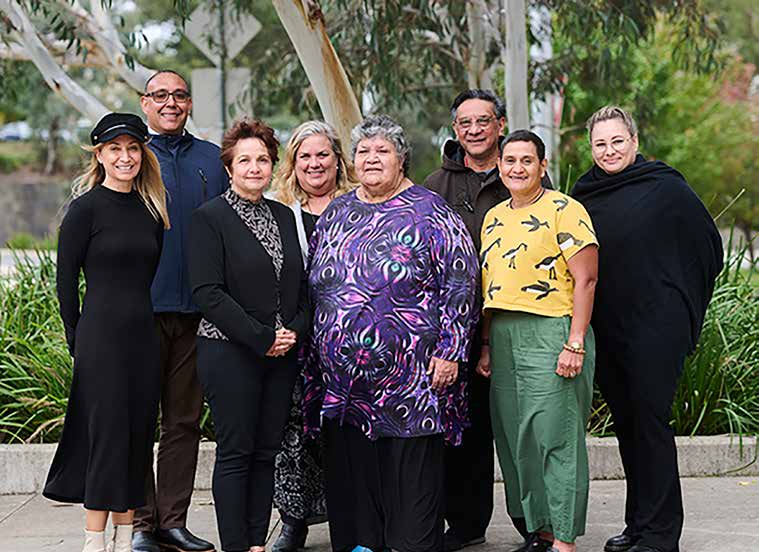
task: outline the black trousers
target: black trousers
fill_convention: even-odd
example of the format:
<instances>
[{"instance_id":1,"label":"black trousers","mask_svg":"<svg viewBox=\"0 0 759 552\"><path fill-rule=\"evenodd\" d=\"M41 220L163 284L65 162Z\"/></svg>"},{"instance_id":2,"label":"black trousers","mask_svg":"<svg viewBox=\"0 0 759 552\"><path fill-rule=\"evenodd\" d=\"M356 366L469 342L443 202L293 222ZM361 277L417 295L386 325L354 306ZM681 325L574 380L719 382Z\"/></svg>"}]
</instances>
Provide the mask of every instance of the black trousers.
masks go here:
<instances>
[{"instance_id":1,"label":"black trousers","mask_svg":"<svg viewBox=\"0 0 759 552\"><path fill-rule=\"evenodd\" d=\"M336 552L350 552L357 544L378 552L388 548L400 552L438 552L442 550L443 528L443 435L436 435L406 438L385 437L372 442L358 428L326 418L323 422L325 454L326 493L332 549Z\"/></svg>"},{"instance_id":2,"label":"black trousers","mask_svg":"<svg viewBox=\"0 0 759 552\"><path fill-rule=\"evenodd\" d=\"M686 338L666 330L660 335L650 335L640 346L619 344L613 345L597 340L596 377L603 395L610 407L627 483L625 518L625 534L641 538L640 543L666 552L677 552L684 517L674 432L669 422L673 400L687 350Z\"/></svg>"},{"instance_id":3,"label":"black trousers","mask_svg":"<svg viewBox=\"0 0 759 552\"><path fill-rule=\"evenodd\" d=\"M489 405L489 380L471 371L469 387L469 409L471 426L463 432L462 444L457 447L445 445L445 518L452 531L461 539L467 541L484 535L491 519L494 505L494 447Z\"/></svg>"},{"instance_id":4,"label":"black trousers","mask_svg":"<svg viewBox=\"0 0 759 552\"><path fill-rule=\"evenodd\" d=\"M135 512L134 531L151 531L157 528L167 529L185 526L194 484L200 437L199 423L203 405L202 392L197 376L196 361L196 334L200 318L200 314L170 313L156 313L155 320L160 342L161 395L160 402L160 432L157 459L157 471L155 479L152 468L152 446L150 450L151 459L146 482L146 505Z\"/></svg>"},{"instance_id":5,"label":"black trousers","mask_svg":"<svg viewBox=\"0 0 759 552\"><path fill-rule=\"evenodd\" d=\"M474 351L480 351L476 342L473 349L473 357L467 365L469 372L469 408L471 426L463 432L461 445L457 447L445 446L445 519L452 532L463 541L468 541L484 535L492 517L494 502L494 447L489 402L490 380L475 373L474 369L479 358L474 355ZM514 526L524 537L527 533L525 518L511 518Z\"/></svg>"},{"instance_id":6,"label":"black trousers","mask_svg":"<svg viewBox=\"0 0 759 552\"><path fill-rule=\"evenodd\" d=\"M218 530L223 550L227 552L248 551L251 546L263 546L267 536L272 507L274 479L274 460L279 449L289 410L291 394L298 371L296 355L292 350L283 358L260 358L243 346L221 340L198 338L198 372L203 390L212 412L217 441L216 458L212 483Z\"/></svg>"}]
</instances>

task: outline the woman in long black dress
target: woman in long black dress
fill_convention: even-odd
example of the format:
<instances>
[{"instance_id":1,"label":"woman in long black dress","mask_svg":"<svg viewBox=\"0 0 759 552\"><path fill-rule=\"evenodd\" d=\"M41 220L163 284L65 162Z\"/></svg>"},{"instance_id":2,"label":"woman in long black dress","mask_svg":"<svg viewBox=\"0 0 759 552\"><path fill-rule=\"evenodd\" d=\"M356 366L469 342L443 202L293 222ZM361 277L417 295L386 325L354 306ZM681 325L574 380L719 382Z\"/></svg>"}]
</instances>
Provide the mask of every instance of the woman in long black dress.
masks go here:
<instances>
[{"instance_id":1,"label":"woman in long black dress","mask_svg":"<svg viewBox=\"0 0 759 552\"><path fill-rule=\"evenodd\" d=\"M61 224L57 260L57 290L70 353L74 359L74 372L63 431L43 493L46 497L60 502L83 503L86 510L85 552L105 551L104 529L110 512L115 529L107 551L130 552L134 509L145 504L144 482L149 463L159 400L158 339L154 329L150 288L160 255L164 229L169 227L165 195L157 159L145 145L149 137L146 125L136 115L112 113L102 118L91 133L92 157L87 171L76 181L73 200ZM84 270L86 290L81 311L79 300L79 270Z\"/></svg>"},{"instance_id":2,"label":"woman in long black dress","mask_svg":"<svg viewBox=\"0 0 759 552\"><path fill-rule=\"evenodd\" d=\"M337 133L327 122L311 120L303 123L295 129L284 151L284 160L274 179L275 199L289 206L294 213L299 242L305 264L308 254L308 243L319 217L334 198L350 191L355 187L355 177L351 166L346 162ZM295 384L289 418L285 430L281 450L275 461L275 480L274 503L279 510L282 526L280 534L272 547L272 552L292 552L305 546L309 525L326 521L326 501L322 460L322 438L305 439L303 430L302 399L302 378L298 377Z\"/></svg>"}]
</instances>

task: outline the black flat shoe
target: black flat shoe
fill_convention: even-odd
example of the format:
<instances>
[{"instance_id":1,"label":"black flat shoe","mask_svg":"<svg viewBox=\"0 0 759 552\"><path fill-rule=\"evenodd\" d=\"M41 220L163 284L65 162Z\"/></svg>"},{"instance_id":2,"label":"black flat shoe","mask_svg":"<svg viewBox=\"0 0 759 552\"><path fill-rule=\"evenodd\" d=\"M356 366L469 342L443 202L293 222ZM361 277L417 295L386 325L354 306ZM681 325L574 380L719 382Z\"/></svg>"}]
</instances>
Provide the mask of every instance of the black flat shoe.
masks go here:
<instances>
[{"instance_id":1,"label":"black flat shoe","mask_svg":"<svg viewBox=\"0 0 759 552\"><path fill-rule=\"evenodd\" d=\"M155 539L152 532L146 531L137 531L133 533L132 542L132 552L162 552L161 547Z\"/></svg>"},{"instance_id":2,"label":"black flat shoe","mask_svg":"<svg viewBox=\"0 0 759 552\"><path fill-rule=\"evenodd\" d=\"M454 552L463 548L484 543L486 539L484 535L467 540L460 539L450 528L444 533L443 550L445 552Z\"/></svg>"},{"instance_id":3,"label":"black flat shoe","mask_svg":"<svg viewBox=\"0 0 759 552\"><path fill-rule=\"evenodd\" d=\"M637 544L628 549L628 552L662 552L660 549L641 544Z\"/></svg>"},{"instance_id":4,"label":"black flat shoe","mask_svg":"<svg viewBox=\"0 0 759 552\"><path fill-rule=\"evenodd\" d=\"M180 527L181 528L161 529L155 530L155 538L162 547L171 550L179 552L215 552L215 546L211 543L194 535L186 528Z\"/></svg>"},{"instance_id":5,"label":"black flat shoe","mask_svg":"<svg viewBox=\"0 0 759 552\"><path fill-rule=\"evenodd\" d=\"M272 552L294 552L299 549L304 548L308 532L308 526L304 523L295 524L283 522L281 532L272 547Z\"/></svg>"},{"instance_id":6,"label":"black flat shoe","mask_svg":"<svg viewBox=\"0 0 759 552\"><path fill-rule=\"evenodd\" d=\"M548 552L552 547L552 542L541 538L537 533L530 533L524 543L512 552Z\"/></svg>"},{"instance_id":7,"label":"black flat shoe","mask_svg":"<svg viewBox=\"0 0 759 552\"><path fill-rule=\"evenodd\" d=\"M636 544L639 539L626 534L622 534L611 537L607 540L604 547L604 552L627 552Z\"/></svg>"}]
</instances>

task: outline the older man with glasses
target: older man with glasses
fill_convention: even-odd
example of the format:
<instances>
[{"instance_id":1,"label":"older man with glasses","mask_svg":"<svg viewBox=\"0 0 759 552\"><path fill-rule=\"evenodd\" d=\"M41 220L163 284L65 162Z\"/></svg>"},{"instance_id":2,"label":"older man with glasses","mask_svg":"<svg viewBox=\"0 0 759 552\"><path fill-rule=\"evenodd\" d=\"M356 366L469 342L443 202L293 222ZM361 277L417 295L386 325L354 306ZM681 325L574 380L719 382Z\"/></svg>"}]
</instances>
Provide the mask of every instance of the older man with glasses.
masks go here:
<instances>
[{"instance_id":1,"label":"older man with glasses","mask_svg":"<svg viewBox=\"0 0 759 552\"><path fill-rule=\"evenodd\" d=\"M500 180L496 164L505 123L505 106L502 100L490 90L470 89L458 95L451 106L452 126L456 139L448 140L444 147L442 168L430 175L424 182L424 186L442 195L465 222L477 250L480 248L480 236L484 216L489 209L511 196ZM493 513L494 457L493 435L489 407L489 381L475 372L482 346L479 328L475 334L467 366L463 367L469 379L470 428L464 431L461 447L445 447L445 482L446 504L445 518L448 525L444 540L444 552L450 552L485 541L485 533ZM527 536L525 518L514 518L514 525L523 536Z\"/></svg>"},{"instance_id":2,"label":"older man with glasses","mask_svg":"<svg viewBox=\"0 0 759 552\"><path fill-rule=\"evenodd\" d=\"M162 548L186 552L203 552L215 550L213 544L195 536L186 528L186 519L193 488L200 436L199 422L202 409L202 393L196 370L196 334L201 317L196 306L192 303L186 261L188 246L186 235L190 215L197 207L226 190L229 183L216 145L193 136L184 129L192 107L192 99L186 80L176 72L165 70L156 73L147 81L141 104L152 137L148 145L160 161L161 175L168 193L167 205L172 227L165 233L159 266L151 290L155 322L160 336L161 400L160 406L161 416L156 479L151 471L146 482L148 505L136 512L134 525L133 552L161 552Z\"/></svg>"}]
</instances>

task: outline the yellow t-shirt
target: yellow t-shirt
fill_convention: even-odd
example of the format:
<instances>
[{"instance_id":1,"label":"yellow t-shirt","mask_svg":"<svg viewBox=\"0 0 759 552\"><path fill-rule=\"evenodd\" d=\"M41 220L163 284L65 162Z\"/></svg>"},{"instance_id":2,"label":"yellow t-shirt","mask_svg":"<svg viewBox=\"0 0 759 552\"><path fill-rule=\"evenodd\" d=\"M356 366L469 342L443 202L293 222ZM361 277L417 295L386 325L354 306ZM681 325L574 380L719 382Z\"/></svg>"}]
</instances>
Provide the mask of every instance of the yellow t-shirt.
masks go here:
<instances>
[{"instance_id":1,"label":"yellow t-shirt","mask_svg":"<svg viewBox=\"0 0 759 552\"><path fill-rule=\"evenodd\" d=\"M497 309L527 312L552 317L572 315L574 283L566 261L583 248L592 244L598 245L589 214L579 202L559 192L547 191L535 204L519 209L511 209L509 199L495 206L486 214L481 232L482 246L480 257L484 303L483 309Z\"/></svg>"}]
</instances>

